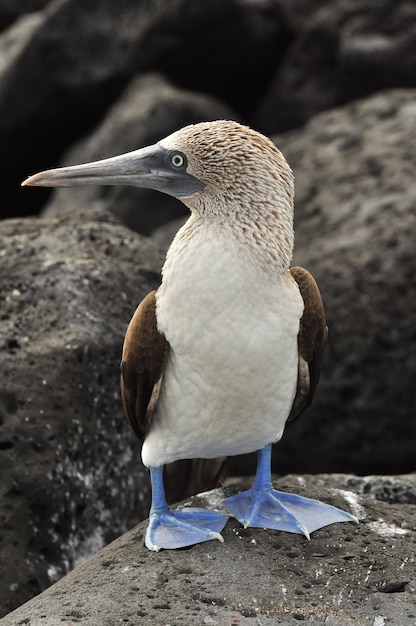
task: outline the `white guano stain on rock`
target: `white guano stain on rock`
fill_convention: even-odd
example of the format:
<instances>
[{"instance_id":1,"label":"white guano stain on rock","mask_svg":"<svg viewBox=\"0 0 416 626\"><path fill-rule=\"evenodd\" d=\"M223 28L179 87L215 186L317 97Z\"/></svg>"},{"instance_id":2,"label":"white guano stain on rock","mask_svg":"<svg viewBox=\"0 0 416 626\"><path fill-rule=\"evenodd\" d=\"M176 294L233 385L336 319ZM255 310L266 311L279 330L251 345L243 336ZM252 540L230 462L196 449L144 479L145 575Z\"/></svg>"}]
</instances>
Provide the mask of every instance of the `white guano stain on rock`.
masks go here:
<instances>
[{"instance_id":1,"label":"white guano stain on rock","mask_svg":"<svg viewBox=\"0 0 416 626\"><path fill-rule=\"evenodd\" d=\"M220 488L211 490L197 494L197 497L204 499L206 508L216 510L227 515L229 515L224 505L225 495L223 489ZM192 506L196 506L191 499L189 499L182 504L184 508Z\"/></svg>"},{"instance_id":2,"label":"white guano stain on rock","mask_svg":"<svg viewBox=\"0 0 416 626\"><path fill-rule=\"evenodd\" d=\"M339 494L347 501L351 508L352 513L358 520L366 518L366 513L364 508L358 501L359 497L357 494L351 491L342 489L334 489L333 491Z\"/></svg>"},{"instance_id":3,"label":"white guano stain on rock","mask_svg":"<svg viewBox=\"0 0 416 626\"><path fill-rule=\"evenodd\" d=\"M409 533L409 530L399 527L393 524L388 524L381 519L373 522L369 522L368 525L373 531L380 535L384 537L393 537L397 535L404 535Z\"/></svg>"}]
</instances>

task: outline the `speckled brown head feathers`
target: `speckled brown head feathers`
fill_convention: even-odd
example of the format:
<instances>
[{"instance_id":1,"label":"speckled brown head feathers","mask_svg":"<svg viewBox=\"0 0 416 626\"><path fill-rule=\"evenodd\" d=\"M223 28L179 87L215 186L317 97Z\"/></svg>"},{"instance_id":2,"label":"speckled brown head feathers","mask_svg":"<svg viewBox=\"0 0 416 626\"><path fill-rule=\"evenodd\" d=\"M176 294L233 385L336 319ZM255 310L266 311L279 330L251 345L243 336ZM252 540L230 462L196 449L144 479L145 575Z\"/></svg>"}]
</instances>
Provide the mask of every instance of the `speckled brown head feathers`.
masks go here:
<instances>
[{"instance_id":1,"label":"speckled brown head feathers","mask_svg":"<svg viewBox=\"0 0 416 626\"><path fill-rule=\"evenodd\" d=\"M209 195L221 195L228 201L227 205L233 204L238 197L240 201L254 193L259 198L265 191L267 196L276 194L285 196L288 202L292 205L294 193L293 174L288 164L280 151L267 137L247 127L235 122L226 120L220 120L212 122L205 122L185 127L160 142L164 147L182 150L187 156L189 163L188 171L206 185L206 189L194 195L200 198Z\"/></svg>"}]
</instances>

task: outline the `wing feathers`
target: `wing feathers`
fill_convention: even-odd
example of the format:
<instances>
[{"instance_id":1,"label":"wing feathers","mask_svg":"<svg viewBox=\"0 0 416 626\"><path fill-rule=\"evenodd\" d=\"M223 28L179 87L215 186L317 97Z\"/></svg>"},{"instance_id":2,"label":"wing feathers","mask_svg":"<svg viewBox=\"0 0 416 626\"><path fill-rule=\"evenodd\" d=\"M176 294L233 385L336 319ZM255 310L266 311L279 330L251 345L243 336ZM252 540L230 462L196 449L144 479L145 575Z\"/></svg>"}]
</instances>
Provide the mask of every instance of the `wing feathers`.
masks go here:
<instances>
[{"instance_id":1,"label":"wing feathers","mask_svg":"<svg viewBox=\"0 0 416 626\"><path fill-rule=\"evenodd\" d=\"M296 395L288 421L294 421L312 401L318 382L328 334L328 329L326 325L324 308L320 292L315 280L308 271L300 267L293 267L289 271L298 284L300 292L304 302L304 312L300 322L300 327L298 339L299 360L298 369L298 382Z\"/></svg>"},{"instance_id":2,"label":"wing feathers","mask_svg":"<svg viewBox=\"0 0 416 626\"><path fill-rule=\"evenodd\" d=\"M147 431L152 407L156 405L159 385L168 348L168 343L162 334L157 330L156 309L156 291L152 291L145 297L136 310L126 332L123 348L121 368L121 391L124 409L131 428L137 437L142 441Z\"/></svg>"}]
</instances>

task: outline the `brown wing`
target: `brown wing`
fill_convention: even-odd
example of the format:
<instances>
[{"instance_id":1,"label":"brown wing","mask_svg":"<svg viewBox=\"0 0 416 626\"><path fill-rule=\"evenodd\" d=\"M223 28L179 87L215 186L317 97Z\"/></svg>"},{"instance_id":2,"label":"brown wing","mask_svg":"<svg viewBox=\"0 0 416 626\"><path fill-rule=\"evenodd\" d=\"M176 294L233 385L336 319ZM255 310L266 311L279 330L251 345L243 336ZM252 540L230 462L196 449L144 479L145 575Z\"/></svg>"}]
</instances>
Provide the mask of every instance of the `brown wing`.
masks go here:
<instances>
[{"instance_id":1,"label":"brown wing","mask_svg":"<svg viewBox=\"0 0 416 626\"><path fill-rule=\"evenodd\" d=\"M164 365L169 346L164 336L157 330L156 311L156 291L152 291L145 297L136 310L126 332L123 348L121 368L121 392L125 414L135 435L142 441L149 428L152 411L157 403ZM208 490L222 485L225 478L226 457L209 459L180 460L165 466L165 490L168 503L173 503L186 498L196 493Z\"/></svg>"},{"instance_id":2,"label":"brown wing","mask_svg":"<svg viewBox=\"0 0 416 626\"><path fill-rule=\"evenodd\" d=\"M121 395L126 416L133 431L139 439L143 440L148 429L148 424L151 413L151 408L155 406L163 368L169 344L157 328L156 313L156 291L151 291L138 306L128 327L124 341L121 368Z\"/></svg>"},{"instance_id":3,"label":"brown wing","mask_svg":"<svg viewBox=\"0 0 416 626\"><path fill-rule=\"evenodd\" d=\"M300 322L300 327L298 339L298 348L299 354L297 391L291 412L288 421L293 421L311 404L318 382L328 334L328 329L326 325L324 308L320 292L316 282L308 271L300 267L293 267L289 271L298 284L304 303L304 312Z\"/></svg>"}]
</instances>

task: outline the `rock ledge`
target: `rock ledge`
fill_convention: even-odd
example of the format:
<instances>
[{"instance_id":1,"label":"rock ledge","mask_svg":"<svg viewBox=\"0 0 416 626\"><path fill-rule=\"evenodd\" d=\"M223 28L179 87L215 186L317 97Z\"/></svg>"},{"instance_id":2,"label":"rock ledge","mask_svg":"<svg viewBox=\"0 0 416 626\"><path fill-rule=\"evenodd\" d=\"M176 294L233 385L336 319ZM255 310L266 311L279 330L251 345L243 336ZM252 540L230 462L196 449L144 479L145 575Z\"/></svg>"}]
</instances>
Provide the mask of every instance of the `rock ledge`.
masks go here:
<instances>
[{"instance_id":1,"label":"rock ledge","mask_svg":"<svg viewBox=\"0 0 416 626\"><path fill-rule=\"evenodd\" d=\"M146 522L140 524L102 550L50 588L1 620L1 626L52 626L61 623L86 626L150 623L156 625L181 624L243 625L292 624L298 621L329 626L345 626L353 624L414 624L416 577L412 554L415 548L416 507L410 503L416 490L416 476L374 478L375 488L371 490L371 479L345 475L289 476L279 480L279 488L318 498L349 510L360 518L360 524L338 524L316 531L309 542L300 536L258 529L244 529L232 518L224 530L225 543L212 542L177 551L148 552L142 545ZM243 488L239 484L197 496L185 503L220 507L224 496ZM401 505L394 502L393 493L399 493Z\"/></svg>"}]
</instances>

